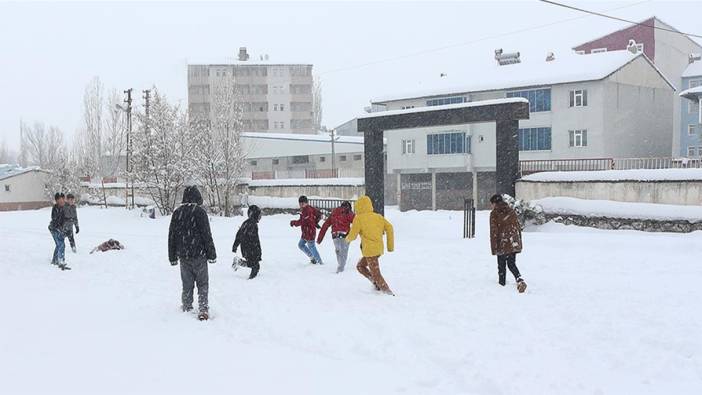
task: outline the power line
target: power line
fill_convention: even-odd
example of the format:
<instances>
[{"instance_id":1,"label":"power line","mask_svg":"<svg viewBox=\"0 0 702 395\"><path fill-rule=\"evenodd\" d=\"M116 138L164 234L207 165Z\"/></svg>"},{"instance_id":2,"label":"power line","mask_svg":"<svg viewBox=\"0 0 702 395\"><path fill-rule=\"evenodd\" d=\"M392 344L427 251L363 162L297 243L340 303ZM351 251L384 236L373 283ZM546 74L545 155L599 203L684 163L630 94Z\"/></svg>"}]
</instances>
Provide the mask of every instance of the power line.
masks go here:
<instances>
[{"instance_id":1,"label":"power line","mask_svg":"<svg viewBox=\"0 0 702 395\"><path fill-rule=\"evenodd\" d=\"M598 12L592 11L556 2L548 0L538 0L540 1L549 4L573 10L593 15L628 23L635 25L666 31L690 37L702 38L702 35L698 35L694 34L681 32L674 29L670 29L653 25L646 24L641 22L637 22L613 16Z\"/></svg>"},{"instance_id":2,"label":"power line","mask_svg":"<svg viewBox=\"0 0 702 395\"><path fill-rule=\"evenodd\" d=\"M585 15L539 25L537 25L508 32L496 34L465 42L447 45L415 52L399 56L371 61L351 66L324 71L318 74L320 76L333 73L352 70L369 66L418 56L441 51L448 49L471 45L480 42L536 30L555 25L589 17ZM646 0L635 3L612 8L605 11L612 11L639 5L645 3L652 1Z\"/></svg>"}]
</instances>

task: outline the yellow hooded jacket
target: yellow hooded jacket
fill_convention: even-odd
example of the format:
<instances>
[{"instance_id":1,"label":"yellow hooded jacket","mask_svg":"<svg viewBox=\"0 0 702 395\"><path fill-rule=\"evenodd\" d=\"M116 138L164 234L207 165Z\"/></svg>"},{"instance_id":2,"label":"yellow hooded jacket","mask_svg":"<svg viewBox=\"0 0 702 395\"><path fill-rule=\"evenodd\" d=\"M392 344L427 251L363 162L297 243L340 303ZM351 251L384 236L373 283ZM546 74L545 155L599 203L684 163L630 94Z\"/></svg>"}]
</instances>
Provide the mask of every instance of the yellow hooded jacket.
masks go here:
<instances>
[{"instance_id":1,"label":"yellow hooded jacket","mask_svg":"<svg viewBox=\"0 0 702 395\"><path fill-rule=\"evenodd\" d=\"M346 237L346 241L351 244L360 234L361 238L362 254L365 257L375 257L383 255L384 250L383 239L383 234L387 234L387 246L388 252L394 251L394 235L392 225L381 215L374 212L373 204L369 197L365 196L361 196L356 203L356 215L352 223L350 231Z\"/></svg>"}]
</instances>

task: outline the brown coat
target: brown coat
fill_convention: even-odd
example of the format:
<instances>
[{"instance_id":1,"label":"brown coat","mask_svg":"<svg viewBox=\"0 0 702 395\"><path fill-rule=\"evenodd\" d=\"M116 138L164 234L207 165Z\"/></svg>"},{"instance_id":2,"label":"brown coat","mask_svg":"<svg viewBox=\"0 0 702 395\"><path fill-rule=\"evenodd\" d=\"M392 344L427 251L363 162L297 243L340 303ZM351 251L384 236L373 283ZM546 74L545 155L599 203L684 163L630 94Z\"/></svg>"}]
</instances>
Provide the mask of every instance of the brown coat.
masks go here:
<instances>
[{"instance_id":1,"label":"brown coat","mask_svg":"<svg viewBox=\"0 0 702 395\"><path fill-rule=\"evenodd\" d=\"M506 255L522 252L522 245L521 228L516 214L513 209L509 207L506 203L502 202L497 204L490 214L490 236L492 255Z\"/></svg>"}]
</instances>

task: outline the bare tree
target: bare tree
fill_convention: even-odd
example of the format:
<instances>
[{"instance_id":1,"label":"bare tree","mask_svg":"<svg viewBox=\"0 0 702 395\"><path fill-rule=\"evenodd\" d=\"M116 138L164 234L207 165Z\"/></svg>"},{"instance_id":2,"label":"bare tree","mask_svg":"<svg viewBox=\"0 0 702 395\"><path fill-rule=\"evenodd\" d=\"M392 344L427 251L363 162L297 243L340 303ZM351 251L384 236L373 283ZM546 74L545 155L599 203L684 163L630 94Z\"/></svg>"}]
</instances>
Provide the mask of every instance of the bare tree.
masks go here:
<instances>
[{"instance_id":1,"label":"bare tree","mask_svg":"<svg viewBox=\"0 0 702 395\"><path fill-rule=\"evenodd\" d=\"M67 147L62 144L57 150L55 154L55 159L50 168L46 169L49 173L45 190L47 197L51 198L55 192L59 192L72 193L80 198L80 183L78 175L76 172L76 163L70 158Z\"/></svg>"},{"instance_id":2,"label":"bare tree","mask_svg":"<svg viewBox=\"0 0 702 395\"><path fill-rule=\"evenodd\" d=\"M179 106L170 104L165 97L159 94L157 90L153 88L153 96L148 119L143 112L136 114L139 126L137 131L133 136L133 146L132 167L130 175L139 189L148 194L155 202L161 213L165 215L172 213L176 206L179 193L187 183L192 181L189 177L192 168L194 147L195 147L185 112L181 110Z\"/></svg>"},{"instance_id":3,"label":"bare tree","mask_svg":"<svg viewBox=\"0 0 702 395\"><path fill-rule=\"evenodd\" d=\"M17 157L16 152L9 147L5 139L0 142L0 164L15 164L17 161Z\"/></svg>"},{"instance_id":4,"label":"bare tree","mask_svg":"<svg viewBox=\"0 0 702 395\"><path fill-rule=\"evenodd\" d=\"M313 124L315 133L322 130L322 117L323 113L322 108L322 83L321 79L315 75L313 85Z\"/></svg>"},{"instance_id":5,"label":"bare tree","mask_svg":"<svg viewBox=\"0 0 702 395\"><path fill-rule=\"evenodd\" d=\"M241 146L241 134L243 130L243 103L240 93L237 89L233 75L220 78L212 88L212 111L211 118L206 118L207 114L199 114L190 122L197 142L197 150L195 154L195 164L200 184L204 186L211 209L218 208L226 217L234 214L233 209L235 204L236 188L243 171L246 158Z\"/></svg>"},{"instance_id":6,"label":"bare tree","mask_svg":"<svg viewBox=\"0 0 702 395\"><path fill-rule=\"evenodd\" d=\"M116 107L122 103L122 99L116 90L112 90L107 100L107 116L105 120L103 142L106 159L102 164L104 166L103 170L104 175L115 176L119 174L121 159L126 152L126 118L123 112Z\"/></svg>"},{"instance_id":7,"label":"bare tree","mask_svg":"<svg viewBox=\"0 0 702 395\"><path fill-rule=\"evenodd\" d=\"M99 77L94 77L88 84L85 89L83 99L83 126L80 130L75 142L77 146L75 151L78 155L80 169L83 174L89 176L94 177L101 173L101 160L103 153L103 137L102 139L104 101L103 94L104 89Z\"/></svg>"},{"instance_id":8,"label":"bare tree","mask_svg":"<svg viewBox=\"0 0 702 395\"><path fill-rule=\"evenodd\" d=\"M23 122L21 125L21 136L22 140L21 144L24 150L26 165L37 165L43 168L48 169L57 163L59 156L59 150L64 147L63 134L57 127L51 126L47 129L43 123L35 123L34 128L30 127Z\"/></svg>"}]
</instances>

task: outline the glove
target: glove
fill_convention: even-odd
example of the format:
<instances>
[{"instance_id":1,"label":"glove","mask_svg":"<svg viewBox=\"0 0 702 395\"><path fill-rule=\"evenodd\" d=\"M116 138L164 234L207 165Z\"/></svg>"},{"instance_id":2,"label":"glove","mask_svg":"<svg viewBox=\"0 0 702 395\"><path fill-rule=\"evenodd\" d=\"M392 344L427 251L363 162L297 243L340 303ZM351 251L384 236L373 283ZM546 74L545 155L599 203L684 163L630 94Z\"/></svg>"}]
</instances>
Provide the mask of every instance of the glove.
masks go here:
<instances>
[{"instance_id":1,"label":"glove","mask_svg":"<svg viewBox=\"0 0 702 395\"><path fill-rule=\"evenodd\" d=\"M295 222L293 219L290 223L290 226L293 227L295 226Z\"/></svg>"},{"instance_id":2,"label":"glove","mask_svg":"<svg viewBox=\"0 0 702 395\"><path fill-rule=\"evenodd\" d=\"M80 229L77 225L76 227L76 229L75 233L78 234Z\"/></svg>"},{"instance_id":3,"label":"glove","mask_svg":"<svg viewBox=\"0 0 702 395\"><path fill-rule=\"evenodd\" d=\"M170 262L171 266L175 266L178 265L178 261L176 260L174 261L172 261Z\"/></svg>"},{"instance_id":4,"label":"glove","mask_svg":"<svg viewBox=\"0 0 702 395\"><path fill-rule=\"evenodd\" d=\"M209 259L208 262L210 264L214 264L216 263L216 259Z\"/></svg>"},{"instance_id":5,"label":"glove","mask_svg":"<svg viewBox=\"0 0 702 395\"><path fill-rule=\"evenodd\" d=\"M316 224L316 228L319 229L321 229L321 226L318 224Z\"/></svg>"}]
</instances>

